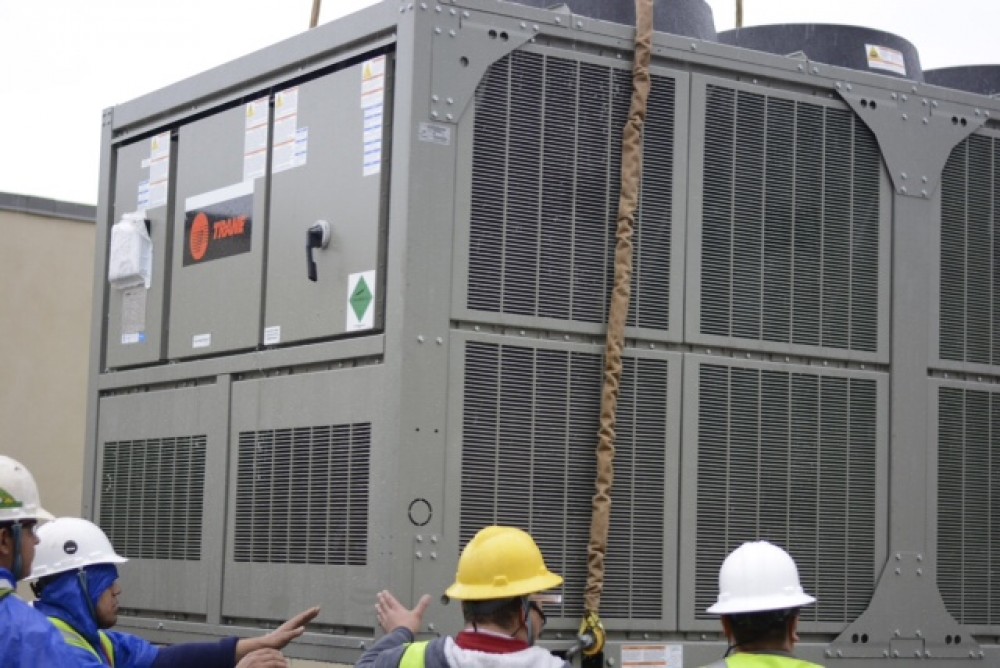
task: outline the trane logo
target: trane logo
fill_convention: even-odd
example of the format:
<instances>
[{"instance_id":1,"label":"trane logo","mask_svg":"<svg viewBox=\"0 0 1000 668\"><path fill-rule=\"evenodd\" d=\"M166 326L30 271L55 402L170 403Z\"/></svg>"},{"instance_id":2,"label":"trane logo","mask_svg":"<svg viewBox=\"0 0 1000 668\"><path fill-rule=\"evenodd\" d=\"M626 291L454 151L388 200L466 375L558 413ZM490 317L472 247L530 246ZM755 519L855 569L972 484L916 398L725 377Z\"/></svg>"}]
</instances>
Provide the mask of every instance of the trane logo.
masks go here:
<instances>
[{"instance_id":1,"label":"trane logo","mask_svg":"<svg viewBox=\"0 0 1000 668\"><path fill-rule=\"evenodd\" d=\"M237 216L237 217L216 221L213 225L213 240L244 235L247 220L247 216Z\"/></svg>"},{"instance_id":2,"label":"trane logo","mask_svg":"<svg viewBox=\"0 0 1000 668\"><path fill-rule=\"evenodd\" d=\"M252 248L253 226L253 193L231 195L232 188L226 188L220 193L210 193L212 201L204 202L205 196L201 196L193 203L188 203L185 215L185 237L186 245L183 260L185 266L205 263L250 252Z\"/></svg>"}]
</instances>

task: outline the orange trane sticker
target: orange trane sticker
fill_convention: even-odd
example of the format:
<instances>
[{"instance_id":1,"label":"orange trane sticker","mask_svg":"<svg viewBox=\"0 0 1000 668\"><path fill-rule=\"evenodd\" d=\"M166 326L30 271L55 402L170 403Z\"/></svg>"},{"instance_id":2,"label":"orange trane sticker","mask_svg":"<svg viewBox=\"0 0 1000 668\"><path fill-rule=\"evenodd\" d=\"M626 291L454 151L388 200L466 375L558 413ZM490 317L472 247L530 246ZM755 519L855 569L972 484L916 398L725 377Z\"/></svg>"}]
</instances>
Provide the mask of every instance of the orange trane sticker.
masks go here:
<instances>
[{"instance_id":1,"label":"orange trane sticker","mask_svg":"<svg viewBox=\"0 0 1000 668\"><path fill-rule=\"evenodd\" d=\"M209 204L203 204L189 209L185 216L185 238L183 266L199 264L248 252L252 248L253 194L245 194Z\"/></svg>"}]
</instances>

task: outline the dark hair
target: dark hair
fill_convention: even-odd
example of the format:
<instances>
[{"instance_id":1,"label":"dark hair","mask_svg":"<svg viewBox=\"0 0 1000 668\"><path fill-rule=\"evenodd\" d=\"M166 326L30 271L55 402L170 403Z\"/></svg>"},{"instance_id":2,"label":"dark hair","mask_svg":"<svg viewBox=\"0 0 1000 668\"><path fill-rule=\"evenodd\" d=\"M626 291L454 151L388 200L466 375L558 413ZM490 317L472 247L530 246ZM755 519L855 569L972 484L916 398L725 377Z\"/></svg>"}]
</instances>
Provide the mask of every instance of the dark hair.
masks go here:
<instances>
[{"instance_id":1,"label":"dark hair","mask_svg":"<svg viewBox=\"0 0 1000 668\"><path fill-rule=\"evenodd\" d=\"M521 596L507 599L498 599L483 601L462 601L462 608L465 623L474 624L492 623L505 628L520 623L523 605Z\"/></svg>"},{"instance_id":2,"label":"dark hair","mask_svg":"<svg viewBox=\"0 0 1000 668\"><path fill-rule=\"evenodd\" d=\"M31 583L30 587L36 598L41 598L43 590L63 573L59 573L43 577L36 581Z\"/></svg>"},{"instance_id":3,"label":"dark hair","mask_svg":"<svg viewBox=\"0 0 1000 668\"><path fill-rule=\"evenodd\" d=\"M736 646L751 645L763 643L768 644L783 642L787 636L789 622L797 617L799 613L798 608L726 615L731 624Z\"/></svg>"}]
</instances>

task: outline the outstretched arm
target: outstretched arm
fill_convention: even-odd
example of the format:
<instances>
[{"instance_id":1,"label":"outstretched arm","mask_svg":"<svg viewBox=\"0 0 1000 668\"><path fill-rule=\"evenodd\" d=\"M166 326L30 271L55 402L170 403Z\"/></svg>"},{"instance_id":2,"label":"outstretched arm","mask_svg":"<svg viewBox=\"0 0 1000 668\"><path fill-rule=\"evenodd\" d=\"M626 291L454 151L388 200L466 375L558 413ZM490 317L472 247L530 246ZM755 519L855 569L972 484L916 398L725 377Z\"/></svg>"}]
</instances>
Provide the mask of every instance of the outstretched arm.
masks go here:
<instances>
[{"instance_id":1,"label":"outstretched arm","mask_svg":"<svg viewBox=\"0 0 1000 668\"><path fill-rule=\"evenodd\" d=\"M378 620L383 630L388 633L400 627L405 627L413 634L417 633L422 625L422 618L432 600L430 595L424 594L413 609L408 609L396 599L391 592L384 590L377 593L376 611Z\"/></svg>"},{"instance_id":2,"label":"outstretched arm","mask_svg":"<svg viewBox=\"0 0 1000 668\"><path fill-rule=\"evenodd\" d=\"M240 661L249 654L257 650L266 649L280 650L304 633L306 625L318 615L320 608L316 606L300 613L291 618L275 630L267 634L252 638L244 638L239 640L236 645L236 662Z\"/></svg>"}]
</instances>

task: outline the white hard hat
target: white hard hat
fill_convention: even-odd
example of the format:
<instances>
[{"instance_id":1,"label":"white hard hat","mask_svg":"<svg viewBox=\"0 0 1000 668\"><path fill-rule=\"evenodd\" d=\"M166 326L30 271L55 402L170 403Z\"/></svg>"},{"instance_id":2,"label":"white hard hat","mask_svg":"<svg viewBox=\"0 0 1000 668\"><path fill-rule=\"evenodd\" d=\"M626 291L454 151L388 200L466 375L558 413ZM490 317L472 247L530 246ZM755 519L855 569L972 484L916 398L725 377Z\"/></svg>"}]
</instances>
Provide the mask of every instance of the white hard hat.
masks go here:
<instances>
[{"instance_id":1,"label":"white hard hat","mask_svg":"<svg viewBox=\"0 0 1000 668\"><path fill-rule=\"evenodd\" d=\"M87 520L79 518L64 517L56 519L39 527L36 532L39 542L36 551L32 571L27 580L32 581L40 578L97 564L118 564L127 562L126 558L116 553L106 535L98 526Z\"/></svg>"},{"instance_id":2,"label":"white hard hat","mask_svg":"<svg viewBox=\"0 0 1000 668\"><path fill-rule=\"evenodd\" d=\"M803 591L795 562L785 550L766 541L742 544L726 558L719 572L719 596L717 602L705 611L709 613L724 615L796 608L813 603L816 599Z\"/></svg>"},{"instance_id":3,"label":"white hard hat","mask_svg":"<svg viewBox=\"0 0 1000 668\"><path fill-rule=\"evenodd\" d=\"M12 522L20 520L50 520L54 517L47 511L41 507L38 488L32 475L24 465L7 456L0 455L0 522Z\"/></svg>"}]
</instances>

